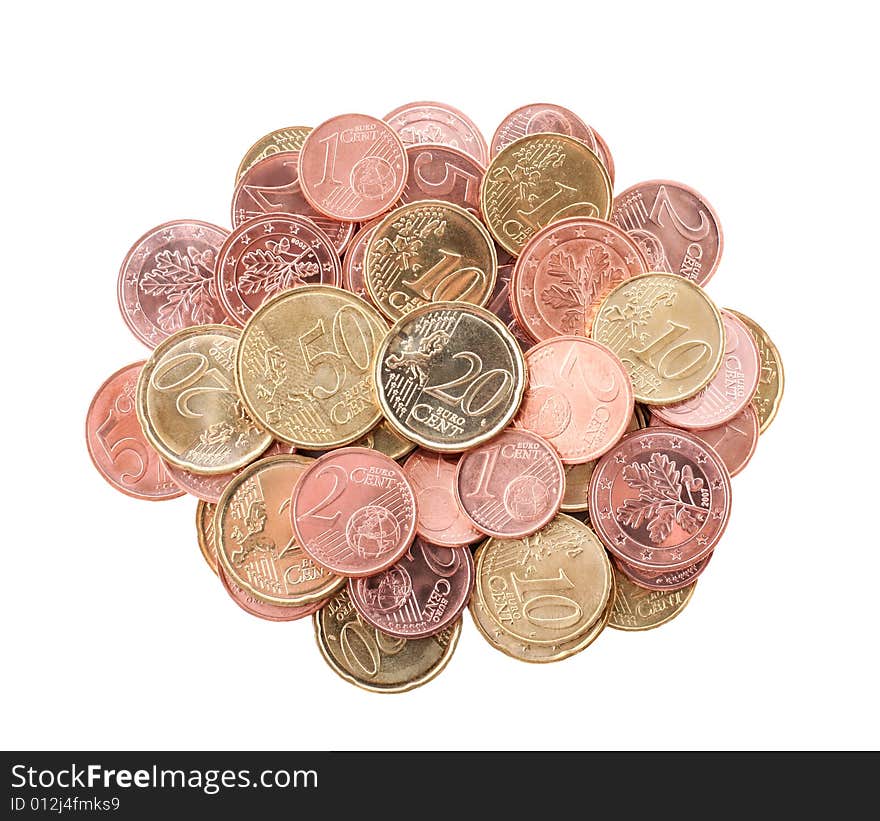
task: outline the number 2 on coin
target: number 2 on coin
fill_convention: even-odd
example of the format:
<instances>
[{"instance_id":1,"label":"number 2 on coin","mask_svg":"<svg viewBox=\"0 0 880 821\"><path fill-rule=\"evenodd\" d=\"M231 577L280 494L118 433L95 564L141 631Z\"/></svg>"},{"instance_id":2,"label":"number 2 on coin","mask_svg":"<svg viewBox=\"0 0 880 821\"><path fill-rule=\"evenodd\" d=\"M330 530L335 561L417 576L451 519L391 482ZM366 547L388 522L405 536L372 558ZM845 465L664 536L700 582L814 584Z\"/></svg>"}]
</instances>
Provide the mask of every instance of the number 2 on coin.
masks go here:
<instances>
[{"instance_id":1,"label":"number 2 on coin","mask_svg":"<svg viewBox=\"0 0 880 821\"><path fill-rule=\"evenodd\" d=\"M661 216L664 209L667 211L677 232L682 236L692 241L696 242L706 238L711 227L704 211L699 211L700 225L693 227L684 222L673 206L665 186L661 185L656 194L649 216L650 220L660 226L664 226Z\"/></svg>"}]
</instances>

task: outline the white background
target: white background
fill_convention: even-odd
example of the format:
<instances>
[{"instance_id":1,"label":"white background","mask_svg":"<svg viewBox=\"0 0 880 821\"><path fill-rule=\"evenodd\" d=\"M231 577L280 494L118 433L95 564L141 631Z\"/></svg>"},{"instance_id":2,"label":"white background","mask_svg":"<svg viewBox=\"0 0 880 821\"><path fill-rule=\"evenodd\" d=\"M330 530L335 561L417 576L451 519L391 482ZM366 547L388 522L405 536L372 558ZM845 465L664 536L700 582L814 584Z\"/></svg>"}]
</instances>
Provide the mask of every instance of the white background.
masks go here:
<instances>
[{"instance_id":1,"label":"white background","mask_svg":"<svg viewBox=\"0 0 880 821\"><path fill-rule=\"evenodd\" d=\"M221 4L17 4L4 21L2 161L3 506L0 743L13 748L861 748L878 746L877 632L878 614L877 251L876 43L861 4L757 4L609 3L595 9L580 3L241 3L224 12ZM523 665L491 649L466 617L462 639L449 668L430 685L403 696L374 696L342 682L324 663L313 641L311 621L277 625L249 617L230 602L196 548L193 498L151 505L115 493L92 469L83 440L83 420L92 392L116 368L147 355L117 315L117 269L129 245L154 223L190 216L226 225L235 169L243 152L259 135L280 126L317 123L339 112L360 111L378 116L416 98L447 101L471 115L488 136L507 111L529 101L552 101L571 107L606 138L617 164L618 189L655 176L681 180L704 192L720 214L726 241L722 263L708 290L719 304L744 310L768 329L784 356L787 390L780 414L746 472L735 479L731 524L688 609L675 621L651 633L606 632L583 654L554 666Z\"/></svg>"}]
</instances>

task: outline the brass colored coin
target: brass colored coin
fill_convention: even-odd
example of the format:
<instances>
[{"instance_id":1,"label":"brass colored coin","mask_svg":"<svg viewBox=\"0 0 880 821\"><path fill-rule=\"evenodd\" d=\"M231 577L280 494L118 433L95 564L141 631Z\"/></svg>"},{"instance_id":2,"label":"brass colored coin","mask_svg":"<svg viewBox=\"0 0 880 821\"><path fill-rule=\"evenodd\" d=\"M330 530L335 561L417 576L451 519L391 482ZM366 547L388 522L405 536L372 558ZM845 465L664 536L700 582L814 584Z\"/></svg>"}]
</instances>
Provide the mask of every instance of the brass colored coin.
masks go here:
<instances>
[{"instance_id":1,"label":"brass colored coin","mask_svg":"<svg viewBox=\"0 0 880 821\"><path fill-rule=\"evenodd\" d=\"M539 645L560 646L580 639L601 616L613 591L613 576L610 562L598 538L588 526L564 514L560 514L533 536L516 539L489 539L480 549L476 567L476 590L492 621L516 640L530 646Z\"/></svg>"},{"instance_id":2,"label":"brass colored coin","mask_svg":"<svg viewBox=\"0 0 880 821\"><path fill-rule=\"evenodd\" d=\"M497 256L492 238L479 220L459 206L441 200L422 200L406 204L394 210L381 221L369 238L364 261L364 277L368 294L380 311L393 321L423 305L444 301L462 301L483 306L493 292L497 270Z\"/></svg>"},{"instance_id":3,"label":"brass colored coin","mask_svg":"<svg viewBox=\"0 0 880 821\"><path fill-rule=\"evenodd\" d=\"M196 473L215 474L230 472L249 463L269 447L273 438L254 422L236 393L233 374L240 330L227 326L208 325L186 328L170 336L158 345L141 371L137 384L136 409L145 437L164 459L173 464Z\"/></svg>"},{"instance_id":4,"label":"brass colored coin","mask_svg":"<svg viewBox=\"0 0 880 821\"><path fill-rule=\"evenodd\" d=\"M589 510L589 485L597 460L593 460L585 463L564 465L565 477L565 492L560 508L564 512L584 512ZM635 405L632 417L625 433L631 432L648 427L650 416L641 405Z\"/></svg>"},{"instance_id":5,"label":"brass colored coin","mask_svg":"<svg viewBox=\"0 0 880 821\"><path fill-rule=\"evenodd\" d=\"M279 606L302 606L324 599L342 586L345 580L318 564L302 550L293 533L290 510L292 492L296 482L313 460L299 455L285 454L264 458L249 466L231 480L216 506L215 525L217 553L220 565L230 581L261 601Z\"/></svg>"},{"instance_id":6,"label":"brass colored coin","mask_svg":"<svg viewBox=\"0 0 880 821\"><path fill-rule=\"evenodd\" d=\"M470 610L474 623L481 635L494 647L514 659L531 663L548 663L563 660L581 652L591 645L608 624L612 612L614 597L612 593L599 619L591 625L584 635L575 640L557 645L541 645L525 643L515 638L497 625L489 615L486 605L475 594L471 599Z\"/></svg>"},{"instance_id":7,"label":"brass colored coin","mask_svg":"<svg viewBox=\"0 0 880 821\"><path fill-rule=\"evenodd\" d=\"M235 365L235 383L244 404L253 416L278 439L308 450L320 450L345 445L364 435L378 423L381 416L374 397L372 363L375 350L387 332L387 325L375 309L357 296L329 285L308 285L288 290L264 302L252 316L243 329Z\"/></svg>"},{"instance_id":8,"label":"brass colored coin","mask_svg":"<svg viewBox=\"0 0 880 821\"><path fill-rule=\"evenodd\" d=\"M398 434L384 419L374 428L351 445L369 448L377 451L396 460L400 459L415 449L416 444Z\"/></svg>"},{"instance_id":9,"label":"brass colored coin","mask_svg":"<svg viewBox=\"0 0 880 821\"><path fill-rule=\"evenodd\" d=\"M744 323L755 340L759 350L761 366L761 371L757 389L752 401L758 413L760 424L760 433L764 433L776 416L784 391L784 372L782 360L779 351L762 327L749 317L732 309L727 309Z\"/></svg>"},{"instance_id":10,"label":"brass colored coin","mask_svg":"<svg viewBox=\"0 0 880 821\"><path fill-rule=\"evenodd\" d=\"M600 306L591 333L592 338L604 344L619 356L631 376L636 401L654 405L667 405L690 398L708 384L720 366L725 347L724 330L719 310L700 287L683 277L666 273L648 273L628 279L610 292Z\"/></svg>"},{"instance_id":11,"label":"brass colored coin","mask_svg":"<svg viewBox=\"0 0 880 821\"><path fill-rule=\"evenodd\" d=\"M493 437L505 427L520 407L525 384L525 364L522 352L512 333L496 316L483 308L459 302L446 302L422 306L398 320L378 348L375 363L375 383L380 407L390 425L404 437L428 449L443 452L461 452Z\"/></svg>"},{"instance_id":12,"label":"brass colored coin","mask_svg":"<svg viewBox=\"0 0 880 821\"><path fill-rule=\"evenodd\" d=\"M501 150L490 163L481 185L481 209L490 232L497 242L511 254L518 255L526 243L540 228L567 217L581 216L608 220L612 201L612 187L607 171L595 153L578 140L564 135L539 133L522 137Z\"/></svg>"},{"instance_id":13,"label":"brass colored coin","mask_svg":"<svg viewBox=\"0 0 880 821\"><path fill-rule=\"evenodd\" d=\"M218 574L217 565L218 560L214 524L216 505L199 500L196 512L196 525L198 544L202 554L206 562L215 574Z\"/></svg>"},{"instance_id":14,"label":"brass colored coin","mask_svg":"<svg viewBox=\"0 0 880 821\"><path fill-rule=\"evenodd\" d=\"M346 681L373 692L396 693L408 691L424 684L436 677L447 665L456 647L461 631L461 618L434 636L418 639L407 639L391 637L365 622L355 609L346 588L342 588L313 618L316 638L320 651L331 668Z\"/></svg>"},{"instance_id":15,"label":"brass colored coin","mask_svg":"<svg viewBox=\"0 0 880 821\"><path fill-rule=\"evenodd\" d=\"M628 631L642 631L651 629L666 623L676 617L689 603L697 583L696 580L686 587L673 591L650 590L637 585L614 566L615 593L609 626L618 629Z\"/></svg>"},{"instance_id":16,"label":"brass colored coin","mask_svg":"<svg viewBox=\"0 0 880 821\"><path fill-rule=\"evenodd\" d=\"M246 153L240 163L236 173L236 183L242 177L245 172L257 162L273 154L281 152L300 151L307 135L312 131L312 127L294 126L273 131L257 140Z\"/></svg>"}]
</instances>

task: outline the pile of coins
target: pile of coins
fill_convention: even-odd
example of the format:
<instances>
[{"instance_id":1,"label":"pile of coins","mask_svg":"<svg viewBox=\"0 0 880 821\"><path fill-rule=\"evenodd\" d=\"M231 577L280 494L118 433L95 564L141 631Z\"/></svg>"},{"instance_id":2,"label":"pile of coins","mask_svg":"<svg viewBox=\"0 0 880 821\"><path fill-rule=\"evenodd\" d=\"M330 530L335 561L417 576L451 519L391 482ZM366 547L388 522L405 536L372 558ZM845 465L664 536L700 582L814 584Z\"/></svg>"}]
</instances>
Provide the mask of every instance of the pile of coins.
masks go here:
<instances>
[{"instance_id":1,"label":"pile of coins","mask_svg":"<svg viewBox=\"0 0 880 821\"><path fill-rule=\"evenodd\" d=\"M702 289L719 266L723 240L718 218L706 199L690 187L667 180L639 183L613 196L614 163L603 139L572 112L549 103L524 106L505 118L488 145L472 121L446 104L413 102L379 119L357 113L333 118L315 128L287 127L259 139L240 163L232 195L231 230L195 220L173 220L147 232L130 248L118 277L122 318L152 355L118 371L101 386L87 414L87 444L95 466L115 488L139 499L165 500L188 493L198 498L198 545L230 597L249 614L282 622L312 615L319 650L338 675L369 690L398 693L428 681L443 669L454 652L466 608L490 645L519 660L557 661L585 649L604 629L643 630L668 622L686 606L729 520L732 477L745 467L778 409L784 384L780 354L762 328L740 312L718 308Z\"/></svg>"}]
</instances>

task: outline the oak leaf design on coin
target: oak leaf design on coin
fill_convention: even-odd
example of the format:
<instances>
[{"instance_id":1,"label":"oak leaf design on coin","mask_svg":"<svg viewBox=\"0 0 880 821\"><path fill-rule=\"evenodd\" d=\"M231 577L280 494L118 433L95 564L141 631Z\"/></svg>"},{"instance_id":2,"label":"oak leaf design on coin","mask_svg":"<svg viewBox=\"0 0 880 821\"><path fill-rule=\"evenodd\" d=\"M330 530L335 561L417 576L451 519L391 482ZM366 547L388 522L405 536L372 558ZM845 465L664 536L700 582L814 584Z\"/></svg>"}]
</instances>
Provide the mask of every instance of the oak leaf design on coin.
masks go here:
<instances>
[{"instance_id":1,"label":"oak leaf design on coin","mask_svg":"<svg viewBox=\"0 0 880 821\"><path fill-rule=\"evenodd\" d=\"M176 248L160 250L155 256L153 269L144 274L138 285L140 291L149 296L163 296L165 300L157 312L156 323L164 331L170 334L191 324L206 325L216 321L216 294L214 280L215 253L211 248L200 252L196 247L188 246L185 254Z\"/></svg>"},{"instance_id":2,"label":"oak leaf design on coin","mask_svg":"<svg viewBox=\"0 0 880 821\"><path fill-rule=\"evenodd\" d=\"M320 272L317 263L310 261L301 261L305 254L293 247L288 237L282 237L279 241L267 241L265 249L254 249L245 254L242 260L245 267L238 281L239 287L244 293L251 294L261 292L268 296L280 291L307 284L308 278L317 276Z\"/></svg>"},{"instance_id":3,"label":"oak leaf design on coin","mask_svg":"<svg viewBox=\"0 0 880 821\"><path fill-rule=\"evenodd\" d=\"M624 278L624 270L612 266L608 251L600 245L595 245L587 250L580 264L573 255L562 250L550 253L546 273L558 281L543 290L541 298L555 309L564 310L561 320L562 329L568 334L579 334L583 332L583 318L586 307L597 301L599 295L608 290L611 284Z\"/></svg>"},{"instance_id":4,"label":"oak leaf design on coin","mask_svg":"<svg viewBox=\"0 0 880 821\"><path fill-rule=\"evenodd\" d=\"M630 487L639 491L639 499L626 499L623 505L617 509L616 516L619 524L639 529L646 521L651 541L661 545L669 535L676 523L689 534L696 532L706 519L708 511L696 503L695 492L703 502L703 479L694 477L691 466L686 464L678 471L676 463L662 453L653 452L648 463L633 462L623 469L623 478Z\"/></svg>"}]
</instances>

